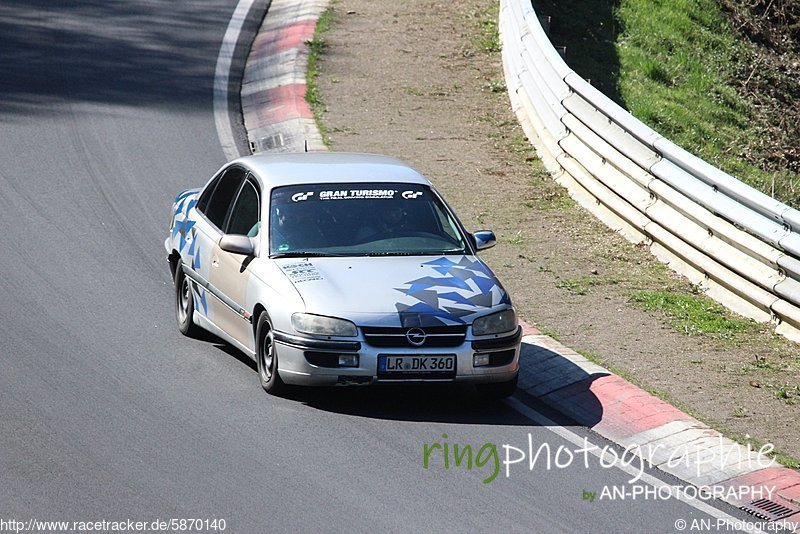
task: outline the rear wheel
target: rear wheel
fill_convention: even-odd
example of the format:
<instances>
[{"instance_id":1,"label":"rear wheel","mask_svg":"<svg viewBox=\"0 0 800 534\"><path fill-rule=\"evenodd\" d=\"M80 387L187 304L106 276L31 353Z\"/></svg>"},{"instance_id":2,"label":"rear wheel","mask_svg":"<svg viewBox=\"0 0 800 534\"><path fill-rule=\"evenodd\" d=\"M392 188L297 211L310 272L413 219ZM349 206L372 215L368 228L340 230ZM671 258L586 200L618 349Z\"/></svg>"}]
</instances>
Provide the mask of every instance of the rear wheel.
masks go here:
<instances>
[{"instance_id":1,"label":"rear wheel","mask_svg":"<svg viewBox=\"0 0 800 534\"><path fill-rule=\"evenodd\" d=\"M274 340L272 326L266 313L262 313L259 317L256 330L256 356L259 378L263 389L270 394L277 395L285 391L286 387L279 375L278 370L278 358Z\"/></svg>"},{"instance_id":2,"label":"rear wheel","mask_svg":"<svg viewBox=\"0 0 800 534\"><path fill-rule=\"evenodd\" d=\"M180 332L185 335L191 337L197 336L200 330L198 326L193 323L194 308L194 302L191 287L191 282L184 272L182 267L179 263L175 271L175 278L174 282L175 292L175 298L176 318Z\"/></svg>"},{"instance_id":3,"label":"rear wheel","mask_svg":"<svg viewBox=\"0 0 800 534\"><path fill-rule=\"evenodd\" d=\"M511 396L517 390L518 375L515 375L513 379L504 382L500 382L479 384L475 385L479 394L488 398L499 399L503 399Z\"/></svg>"}]
</instances>

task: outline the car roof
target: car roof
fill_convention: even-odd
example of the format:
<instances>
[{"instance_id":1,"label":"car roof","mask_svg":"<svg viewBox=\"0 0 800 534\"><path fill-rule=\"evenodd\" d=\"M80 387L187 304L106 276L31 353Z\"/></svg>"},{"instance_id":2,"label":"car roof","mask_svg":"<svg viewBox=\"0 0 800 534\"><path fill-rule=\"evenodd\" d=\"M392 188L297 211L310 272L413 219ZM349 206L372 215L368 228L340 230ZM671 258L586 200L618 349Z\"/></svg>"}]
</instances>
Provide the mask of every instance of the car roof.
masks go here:
<instances>
[{"instance_id":1,"label":"car roof","mask_svg":"<svg viewBox=\"0 0 800 534\"><path fill-rule=\"evenodd\" d=\"M306 152L302 153L268 154L256 154L236 159L231 164L239 163L252 170L262 182L263 186L269 189L285 185L321 183L368 182L395 182L431 185L430 181L406 163L398 159L381 155L338 152Z\"/></svg>"}]
</instances>

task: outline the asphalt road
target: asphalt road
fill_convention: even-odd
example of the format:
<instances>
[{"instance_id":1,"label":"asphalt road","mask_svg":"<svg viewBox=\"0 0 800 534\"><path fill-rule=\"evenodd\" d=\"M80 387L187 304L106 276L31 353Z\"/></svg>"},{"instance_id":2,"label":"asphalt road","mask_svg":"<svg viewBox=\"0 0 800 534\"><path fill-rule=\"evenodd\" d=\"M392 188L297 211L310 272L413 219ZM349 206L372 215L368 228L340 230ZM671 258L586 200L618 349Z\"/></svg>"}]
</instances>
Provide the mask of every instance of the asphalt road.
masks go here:
<instances>
[{"instance_id":1,"label":"asphalt road","mask_svg":"<svg viewBox=\"0 0 800 534\"><path fill-rule=\"evenodd\" d=\"M460 390L311 391L280 400L262 392L252 363L215 339L190 340L177 333L172 308L172 286L162 246L172 199L181 189L202 184L225 161L213 121L212 96L214 69L221 40L236 3L231 0L110 2L100 1L4 0L0 6L0 351L0 519L111 520L225 519L228 532L319 529L332 530L522 530L540 532L673 532L675 520L708 517L678 500L584 502L582 492L623 485L630 476L618 470L575 464L568 468L521 467L485 485L494 465L444 468L442 457L432 453L428 470L423 467L423 444L496 445L502 461L502 443L525 447L530 432L534 444L575 447L501 403L485 403Z\"/></svg>"}]
</instances>

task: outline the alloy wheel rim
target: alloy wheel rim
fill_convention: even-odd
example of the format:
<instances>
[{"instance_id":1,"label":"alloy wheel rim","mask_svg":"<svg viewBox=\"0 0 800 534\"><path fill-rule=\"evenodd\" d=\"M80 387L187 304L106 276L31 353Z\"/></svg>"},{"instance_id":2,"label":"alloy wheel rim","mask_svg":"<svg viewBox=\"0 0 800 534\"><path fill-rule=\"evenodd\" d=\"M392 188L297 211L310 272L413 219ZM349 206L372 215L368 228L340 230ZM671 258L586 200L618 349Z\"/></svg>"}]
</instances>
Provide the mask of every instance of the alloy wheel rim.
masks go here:
<instances>
[{"instance_id":1,"label":"alloy wheel rim","mask_svg":"<svg viewBox=\"0 0 800 534\"><path fill-rule=\"evenodd\" d=\"M262 340L260 354L261 352L262 374L265 381L269 381L272 376L272 367L274 358L272 337L272 333L270 329L266 334Z\"/></svg>"},{"instance_id":2,"label":"alloy wheel rim","mask_svg":"<svg viewBox=\"0 0 800 534\"><path fill-rule=\"evenodd\" d=\"M181 287L179 296L178 315L178 319L181 324L185 323L187 319L189 310L189 302L190 294L189 296L190 288L188 282L184 276Z\"/></svg>"}]
</instances>

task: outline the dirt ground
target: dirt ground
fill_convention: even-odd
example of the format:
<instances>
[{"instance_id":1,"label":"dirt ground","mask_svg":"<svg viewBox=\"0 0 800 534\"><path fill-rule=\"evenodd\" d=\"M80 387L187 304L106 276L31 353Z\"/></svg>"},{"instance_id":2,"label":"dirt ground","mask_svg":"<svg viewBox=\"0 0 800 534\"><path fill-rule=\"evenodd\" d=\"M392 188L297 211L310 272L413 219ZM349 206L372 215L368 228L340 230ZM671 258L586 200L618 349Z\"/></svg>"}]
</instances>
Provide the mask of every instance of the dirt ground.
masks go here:
<instances>
[{"instance_id":1,"label":"dirt ground","mask_svg":"<svg viewBox=\"0 0 800 534\"><path fill-rule=\"evenodd\" d=\"M521 132L505 92L500 55L491 44L491 27L497 11L492 0L410 0L400 3L389 0L333 0L331 28L322 36L325 42L317 85L326 109L322 117L333 150L385 153L405 159L437 184L469 229L494 229L499 245L482 255L505 283L521 316L540 329L736 439L774 443L779 451L800 459L800 398L778 393L800 383L798 346L765 332L724 340L711 335L685 335L674 330L660 312L645 312L630 300L631 291L640 289L690 292L688 283L665 270L644 250L637 249L577 207L546 173Z\"/></svg>"}]
</instances>

